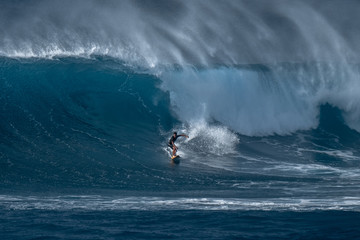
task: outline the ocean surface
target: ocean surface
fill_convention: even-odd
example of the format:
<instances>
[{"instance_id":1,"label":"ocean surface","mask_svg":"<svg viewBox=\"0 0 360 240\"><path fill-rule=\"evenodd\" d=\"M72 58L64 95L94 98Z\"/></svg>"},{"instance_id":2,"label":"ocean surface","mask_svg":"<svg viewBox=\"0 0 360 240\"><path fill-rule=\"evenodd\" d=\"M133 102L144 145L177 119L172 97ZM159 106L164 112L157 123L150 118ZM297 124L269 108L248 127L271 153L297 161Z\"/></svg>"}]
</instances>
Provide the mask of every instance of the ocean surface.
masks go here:
<instances>
[{"instance_id":1,"label":"ocean surface","mask_svg":"<svg viewBox=\"0 0 360 240\"><path fill-rule=\"evenodd\" d=\"M202 1L126 1L120 2L85 1L71 2L17 1L13 3L1 3L0 29L4 37L0 42L0 239L315 239L360 239L360 62L356 53L359 48L352 19L357 17L351 9L359 7L358 3L337 1L321 6L314 2L253 1L258 4L241 1L208 1L206 6ZM167 143L173 131L191 136L177 140L180 158L179 164L171 162ZM344 14L332 15L335 8L348 14L349 20ZM231 25L236 20L240 25Z\"/></svg>"}]
</instances>

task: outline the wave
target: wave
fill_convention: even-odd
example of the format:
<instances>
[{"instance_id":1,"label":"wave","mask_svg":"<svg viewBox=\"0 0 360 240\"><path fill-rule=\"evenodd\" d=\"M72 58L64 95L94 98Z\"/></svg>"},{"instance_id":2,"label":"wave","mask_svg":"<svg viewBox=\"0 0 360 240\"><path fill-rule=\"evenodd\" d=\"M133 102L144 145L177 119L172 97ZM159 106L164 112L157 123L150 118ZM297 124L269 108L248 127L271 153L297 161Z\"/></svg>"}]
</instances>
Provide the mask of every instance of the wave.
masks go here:
<instances>
[{"instance_id":1,"label":"wave","mask_svg":"<svg viewBox=\"0 0 360 240\"><path fill-rule=\"evenodd\" d=\"M351 128L359 131L360 109L356 103L360 100L357 93L360 89L358 78L359 72L357 65L344 67L327 63L292 64L286 63L271 65L245 65L234 67L198 68L193 67L144 69L129 65L112 58L97 57L92 59L61 58L52 60L31 59L27 60L20 60L5 58L1 59L2 71L2 96L3 112L12 112L2 121L12 125L10 132L28 132L15 127L24 118L41 128L40 122L48 116L47 123L60 127L68 119L103 129L130 126L136 129L140 127L142 131L160 131L164 134L169 134L175 125L195 136L200 135L209 137L218 144L218 150L224 149L221 143L228 142L227 147L230 151L238 140L236 133L249 136L287 135L301 130L308 130L317 128L320 122L322 106L327 104L339 109L340 124L346 124ZM180 121L186 125L181 126Z\"/></svg>"},{"instance_id":2,"label":"wave","mask_svg":"<svg viewBox=\"0 0 360 240\"><path fill-rule=\"evenodd\" d=\"M85 59L108 58L130 68L138 68L160 80L161 89L170 93L171 107L181 121L186 123L217 121L238 133L250 136L263 136L275 134L286 135L297 131L317 128L319 121L319 108L327 103L342 110L347 126L359 131L360 110L358 106L359 72L357 53L360 48L356 23L358 3L344 4L340 1L318 4L310 1L294 2L274 1L270 3L264 2L260 5L244 1L210 1L205 4L201 1L159 1L145 3L137 1L89 1L85 3L68 1L46 1L18 2L1 4L0 27L3 37L0 41L0 55L6 58L49 58L68 57ZM336 5L339 12L333 14Z\"/></svg>"},{"instance_id":3,"label":"wave","mask_svg":"<svg viewBox=\"0 0 360 240\"><path fill-rule=\"evenodd\" d=\"M99 58L106 59L112 68L128 68L135 73L140 72L149 74L162 91L169 92L171 108L167 115L193 126L211 122L217 122L229 128L229 143L234 137L231 131L250 136L285 135L301 130L315 129L318 125L321 106L329 104L341 110L344 120L349 127L359 131L360 110L358 106L359 76L358 57L354 53L360 48L355 21L350 21L343 16L351 16L356 20L358 15L354 10L359 4L354 2L345 6L340 2L318 4L306 1L300 3L277 1L260 5L239 1L212 2L193 1L188 3L181 1L150 2L128 1L117 2L113 1L101 2L93 0L86 3L69 1L33 1L30 7L28 2L1 3L0 26L3 37L0 41L0 53L4 58L39 59L80 58L79 62ZM152 101L162 101L168 97L157 92ZM80 93L70 100L86 104ZM127 117L112 112L113 117L121 121ZM334 6L339 6L338 10L347 14L333 14ZM135 91L131 97L142 95ZM103 102L101 111L108 108ZM128 77L132 74L123 73L123 77ZM148 89L158 89L151 84Z\"/></svg>"},{"instance_id":4,"label":"wave","mask_svg":"<svg viewBox=\"0 0 360 240\"><path fill-rule=\"evenodd\" d=\"M359 3L336 1L330 3L270 1L259 4L248 1L152 1L85 1L30 1L0 2L0 117L0 161L2 186L11 191L12 187L34 186L41 188L77 188L86 187L134 190L172 191L175 186L179 191L211 187L223 189L222 180L236 178L246 170L250 179L267 178L269 168L276 179L284 177L288 169L309 166L311 170L298 171L297 178L312 174L314 168L335 164L333 175L340 173L347 179L359 175L353 169L359 154L357 150L360 129L359 64L360 36L357 24ZM184 160L181 166L188 172L169 171L166 142L174 130L191 135L190 139L179 139L180 153ZM263 176L257 177L260 168Z\"/></svg>"},{"instance_id":5,"label":"wave","mask_svg":"<svg viewBox=\"0 0 360 240\"><path fill-rule=\"evenodd\" d=\"M91 195L98 192L109 192L124 191L129 196L150 196L154 193L197 196L193 208L202 209L219 203L217 197L250 198L265 197L264 205L268 199L290 196L304 199L316 189L315 199L325 199L330 196L356 197L356 186L350 190L342 187L356 182L359 175L357 166L359 133L347 127L352 123L346 117L349 110L355 117L357 108L347 108L359 97L349 94L356 89L355 79L346 77L339 83L339 71L327 64L313 66L309 64L245 65L234 67L198 68L187 68L176 66L148 69L103 56L93 56L92 60L85 58L23 59L0 58L0 133L0 183L3 193L11 195L41 192L62 192L69 194ZM189 139L179 138L180 165L171 165L166 148L168 140L174 130L190 135ZM177 203L184 210L187 206L186 199L165 199L172 210ZM237 199L234 209L252 209L248 202ZM230 210L233 206L231 201L222 205ZM203 206L201 200L203 196L210 197ZM282 203L275 201L276 209L282 209ZM296 208L304 209L296 203L288 203ZM319 208L311 203L309 209ZM140 205L135 202L134 209Z\"/></svg>"}]
</instances>

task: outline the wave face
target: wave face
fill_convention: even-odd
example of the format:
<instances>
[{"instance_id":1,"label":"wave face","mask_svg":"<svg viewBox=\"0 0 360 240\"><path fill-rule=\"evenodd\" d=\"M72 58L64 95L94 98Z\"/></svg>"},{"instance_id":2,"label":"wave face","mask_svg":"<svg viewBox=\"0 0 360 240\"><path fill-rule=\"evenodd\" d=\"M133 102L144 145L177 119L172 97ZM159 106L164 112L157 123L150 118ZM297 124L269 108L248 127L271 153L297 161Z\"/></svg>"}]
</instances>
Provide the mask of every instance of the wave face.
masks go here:
<instances>
[{"instance_id":1,"label":"wave face","mask_svg":"<svg viewBox=\"0 0 360 240\"><path fill-rule=\"evenodd\" d=\"M137 164L133 157L144 158L156 144L162 140L158 133L159 129L169 129L175 119L169 114L169 106L166 94L155 87L160 80L146 74L136 73L116 62L103 60L66 59L50 60L31 60L21 61L9 59L1 59L1 128L1 154L2 164L7 171L3 172L5 179L21 180L30 181L64 185L90 184L103 179L104 183L112 180L107 174L113 175L120 174L117 162L113 159L120 158L124 161L120 164L131 165Z\"/></svg>"}]
</instances>

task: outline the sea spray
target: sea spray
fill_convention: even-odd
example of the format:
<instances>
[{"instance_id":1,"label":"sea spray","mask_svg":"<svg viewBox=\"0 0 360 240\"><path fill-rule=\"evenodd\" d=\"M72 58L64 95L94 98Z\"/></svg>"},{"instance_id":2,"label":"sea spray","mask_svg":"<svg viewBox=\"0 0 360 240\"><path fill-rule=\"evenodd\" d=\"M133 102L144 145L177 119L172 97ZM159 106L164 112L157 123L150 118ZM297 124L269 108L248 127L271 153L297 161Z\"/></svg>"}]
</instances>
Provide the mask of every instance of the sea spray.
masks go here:
<instances>
[{"instance_id":1,"label":"sea spray","mask_svg":"<svg viewBox=\"0 0 360 240\"><path fill-rule=\"evenodd\" d=\"M177 0L165 1L102 1L91 0L85 1L56 0L51 2L36 0L29 2L2 2L0 9L0 31L2 35L0 42L0 55L10 57L41 57L50 58L58 56L88 57L92 55L105 55L148 67L154 67L165 64L194 65L208 66L259 63L325 61L359 62L359 57L356 53L360 51L359 31L357 26L359 2L355 1L330 1L295 1L259 1L233 1L229 0L223 1L210 0L205 2L200 0L186 2Z\"/></svg>"}]
</instances>

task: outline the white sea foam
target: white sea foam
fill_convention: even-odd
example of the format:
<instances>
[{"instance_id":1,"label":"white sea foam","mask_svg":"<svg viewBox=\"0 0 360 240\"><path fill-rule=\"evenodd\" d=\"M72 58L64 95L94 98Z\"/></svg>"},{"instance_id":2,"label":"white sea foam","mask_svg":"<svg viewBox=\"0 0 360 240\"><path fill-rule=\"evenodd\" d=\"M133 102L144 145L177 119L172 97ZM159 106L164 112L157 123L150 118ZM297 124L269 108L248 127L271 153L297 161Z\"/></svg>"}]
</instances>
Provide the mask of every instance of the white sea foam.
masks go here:
<instances>
[{"instance_id":1,"label":"white sea foam","mask_svg":"<svg viewBox=\"0 0 360 240\"><path fill-rule=\"evenodd\" d=\"M119 197L87 196L67 196L45 197L39 197L33 196L29 197L1 195L0 198L0 207L13 210L63 210L83 210L100 211L113 210L126 211L130 210L151 211L176 210L193 210L216 211L221 210L225 211L230 210L242 210L247 211L251 210L266 211L308 211L325 210L360 211L360 198L356 197L341 197L328 199L318 198L289 198L267 199L220 198L175 198L153 197Z\"/></svg>"},{"instance_id":2,"label":"white sea foam","mask_svg":"<svg viewBox=\"0 0 360 240\"><path fill-rule=\"evenodd\" d=\"M330 150L332 149L326 150L320 150L312 149L298 148L298 151L301 152L312 152L319 153L335 157L345 160L359 160L360 158L359 156L354 155L354 153L352 151L348 150Z\"/></svg>"},{"instance_id":3,"label":"white sea foam","mask_svg":"<svg viewBox=\"0 0 360 240\"><path fill-rule=\"evenodd\" d=\"M296 174L297 175L311 176L313 175L318 176L322 174L338 174L344 171L346 171L334 167L317 164L305 164L287 163L284 163L270 167L264 168L264 170L274 172L275 170L280 171L282 171L288 173L292 173L292 175Z\"/></svg>"}]
</instances>

